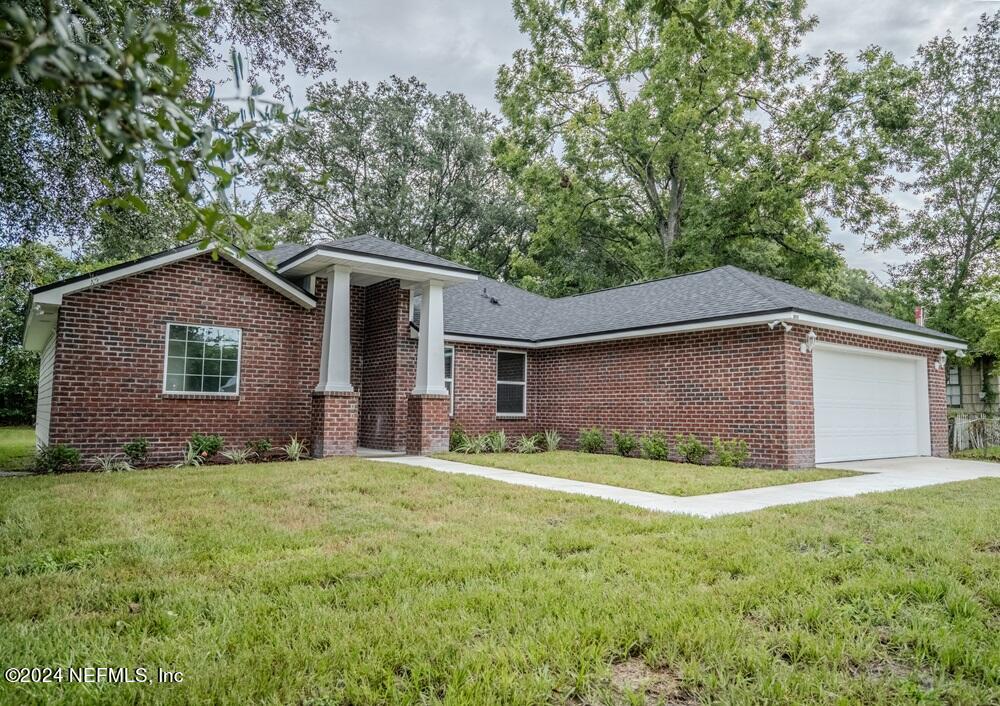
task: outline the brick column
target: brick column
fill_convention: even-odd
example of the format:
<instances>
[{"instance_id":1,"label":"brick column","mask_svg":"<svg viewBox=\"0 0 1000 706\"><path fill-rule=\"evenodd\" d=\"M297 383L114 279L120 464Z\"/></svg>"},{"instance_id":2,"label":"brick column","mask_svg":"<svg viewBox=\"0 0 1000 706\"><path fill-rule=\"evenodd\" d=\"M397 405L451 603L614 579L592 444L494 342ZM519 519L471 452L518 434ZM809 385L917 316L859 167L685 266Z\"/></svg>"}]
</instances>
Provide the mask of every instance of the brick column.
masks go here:
<instances>
[{"instance_id":1,"label":"brick column","mask_svg":"<svg viewBox=\"0 0 1000 706\"><path fill-rule=\"evenodd\" d=\"M448 450L450 429L449 416L449 399L448 395L428 394L411 394L408 403L408 421L407 454L425 454Z\"/></svg>"},{"instance_id":2,"label":"brick column","mask_svg":"<svg viewBox=\"0 0 1000 706\"><path fill-rule=\"evenodd\" d=\"M316 458L339 455L355 455L357 446L358 422L358 392L331 391L329 392L314 392L312 400L312 444L311 455Z\"/></svg>"}]
</instances>

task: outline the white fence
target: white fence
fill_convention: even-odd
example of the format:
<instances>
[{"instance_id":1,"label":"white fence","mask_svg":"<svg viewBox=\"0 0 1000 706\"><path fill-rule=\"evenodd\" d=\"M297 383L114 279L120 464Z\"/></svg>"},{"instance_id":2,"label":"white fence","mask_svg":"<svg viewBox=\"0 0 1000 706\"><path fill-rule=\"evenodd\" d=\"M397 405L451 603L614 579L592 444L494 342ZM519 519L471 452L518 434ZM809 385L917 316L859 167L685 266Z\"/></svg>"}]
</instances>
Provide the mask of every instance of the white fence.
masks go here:
<instances>
[{"instance_id":1,"label":"white fence","mask_svg":"<svg viewBox=\"0 0 1000 706\"><path fill-rule=\"evenodd\" d=\"M956 451L1000 445L1000 417L980 415L960 415L954 417L951 421L950 437L949 442L952 451Z\"/></svg>"}]
</instances>

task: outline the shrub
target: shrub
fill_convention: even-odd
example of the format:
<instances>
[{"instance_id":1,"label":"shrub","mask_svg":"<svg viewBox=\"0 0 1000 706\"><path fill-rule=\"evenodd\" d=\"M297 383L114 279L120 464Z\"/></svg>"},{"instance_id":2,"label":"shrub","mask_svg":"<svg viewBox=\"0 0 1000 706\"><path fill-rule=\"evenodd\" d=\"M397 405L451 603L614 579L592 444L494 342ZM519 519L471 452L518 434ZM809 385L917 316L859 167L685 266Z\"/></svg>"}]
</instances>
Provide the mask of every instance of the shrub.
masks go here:
<instances>
[{"instance_id":1,"label":"shrub","mask_svg":"<svg viewBox=\"0 0 1000 706\"><path fill-rule=\"evenodd\" d=\"M288 443L282 449L289 460L294 461L299 461L307 454L307 445L304 440L300 440L293 435Z\"/></svg>"},{"instance_id":2,"label":"shrub","mask_svg":"<svg viewBox=\"0 0 1000 706\"><path fill-rule=\"evenodd\" d=\"M561 440L561 436L554 430L546 430L543 434L544 444L545 450L550 452L558 450Z\"/></svg>"},{"instance_id":3,"label":"shrub","mask_svg":"<svg viewBox=\"0 0 1000 706\"><path fill-rule=\"evenodd\" d=\"M213 434L207 434L195 433L191 435L190 443L196 453L203 458L207 458L217 453L223 448L224 440L222 436Z\"/></svg>"},{"instance_id":4,"label":"shrub","mask_svg":"<svg viewBox=\"0 0 1000 706\"><path fill-rule=\"evenodd\" d=\"M723 441L718 437L713 438L713 449L716 464L721 466L736 467L743 465L749 457L749 451L747 442L743 439L734 439Z\"/></svg>"},{"instance_id":5,"label":"shrub","mask_svg":"<svg viewBox=\"0 0 1000 706\"><path fill-rule=\"evenodd\" d=\"M612 431L612 438L616 453L621 456L626 457L630 456L638 447L638 443L634 435L627 432Z\"/></svg>"},{"instance_id":6,"label":"shrub","mask_svg":"<svg viewBox=\"0 0 1000 706\"><path fill-rule=\"evenodd\" d=\"M484 440L486 451L496 453L504 452L507 448L508 444L508 439L505 430L495 430L484 435Z\"/></svg>"},{"instance_id":7,"label":"shrub","mask_svg":"<svg viewBox=\"0 0 1000 706\"><path fill-rule=\"evenodd\" d=\"M232 448L222 452L222 455L231 462L235 464L245 464L249 462L251 457L255 455L256 452L250 448Z\"/></svg>"},{"instance_id":8,"label":"shrub","mask_svg":"<svg viewBox=\"0 0 1000 706\"><path fill-rule=\"evenodd\" d=\"M92 465L92 470L102 472L129 471L134 469L127 457L123 454L109 454L107 455L94 457L91 461Z\"/></svg>"},{"instance_id":9,"label":"shrub","mask_svg":"<svg viewBox=\"0 0 1000 706\"><path fill-rule=\"evenodd\" d=\"M676 438L676 451L685 461L696 464L701 463L709 451L708 447L697 439L693 434L684 435L679 433Z\"/></svg>"},{"instance_id":10,"label":"shrub","mask_svg":"<svg viewBox=\"0 0 1000 706\"><path fill-rule=\"evenodd\" d=\"M595 427L590 429L581 429L578 439L578 444L581 451L588 453L601 453L604 451L606 442L603 433L600 429Z\"/></svg>"},{"instance_id":11,"label":"shrub","mask_svg":"<svg viewBox=\"0 0 1000 706\"><path fill-rule=\"evenodd\" d=\"M531 454L538 451L538 441L535 435L528 436L522 435L515 443L514 448L517 453L524 454Z\"/></svg>"},{"instance_id":12,"label":"shrub","mask_svg":"<svg viewBox=\"0 0 1000 706\"><path fill-rule=\"evenodd\" d=\"M486 449L486 440L484 436L480 435L474 435L472 436L467 436L456 446L455 451L467 454L478 454L483 453Z\"/></svg>"},{"instance_id":13,"label":"shrub","mask_svg":"<svg viewBox=\"0 0 1000 706\"><path fill-rule=\"evenodd\" d=\"M664 434L657 432L653 432L640 438L640 444L643 457L653 460L667 460L669 455L669 449L668 442Z\"/></svg>"},{"instance_id":14,"label":"shrub","mask_svg":"<svg viewBox=\"0 0 1000 706\"><path fill-rule=\"evenodd\" d=\"M174 468L195 467L201 466L202 462L202 458L191 441L187 442L180 461L173 465Z\"/></svg>"},{"instance_id":15,"label":"shrub","mask_svg":"<svg viewBox=\"0 0 1000 706\"><path fill-rule=\"evenodd\" d=\"M259 457L265 456L273 448L270 440L264 438L250 441L246 443L246 448L255 455Z\"/></svg>"},{"instance_id":16,"label":"shrub","mask_svg":"<svg viewBox=\"0 0 1000 706\"><path fill-rule=\"evenodd\" d=\"M468 438L468 436L460 424L456 424L451 430L449 440L449 450L454 451L458 451L459 449Z\"/></svg>"},{"instance_id":17,"label":"shrub","mask_svg":"<svg viewBox=\"0 0 1000 706\"><path fill-rule=\"evenodd\" d=\"M132 465L140 465L144 463L147 457L149 449L149 443L147 439L142 436L124 444L122 450L124 454Z\"/></svg>"},{"instance_id":18,"label":"shrub","mask_svg":"<svg viewBox=\"0 0 1000 706\"><path fill-rule=\"evenodd\" d=\"M36 453L34 464L35 470L40 473L50 473L61 472L76 469L81 465L82 458L79 450L64 444L54 444L40 447Z\"/></svg>"}]
</instances>

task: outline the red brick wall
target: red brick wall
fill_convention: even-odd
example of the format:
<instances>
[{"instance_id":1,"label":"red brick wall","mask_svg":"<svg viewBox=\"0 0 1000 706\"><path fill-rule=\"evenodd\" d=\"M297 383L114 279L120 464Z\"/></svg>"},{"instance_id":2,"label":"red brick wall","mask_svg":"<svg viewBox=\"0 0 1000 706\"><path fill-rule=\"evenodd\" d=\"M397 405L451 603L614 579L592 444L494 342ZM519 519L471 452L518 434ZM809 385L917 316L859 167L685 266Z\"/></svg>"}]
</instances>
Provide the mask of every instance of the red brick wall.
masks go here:
<instances>
[{"instance_id":1,"label":"red brick wall","mask_svg":"<svg viewBox=\"0 0 1000 706\"><path fill-rule=\"evenodd\" d=\"M408 433L406 451L410 454L424 454L447 451L449 443L449 397L439 395L410 395L408 402Z\"/></svg>"},{"instance_id":2,"label":"red brick wall","mask_svg":"<svg viewBox=\"0 0 1000 706\"><path fill-rule=\"evenodd\" d=\"M496 415L496 369L497 347L460 343L450 344L454 346L453 372L455 396L454 420L458 421L467 433L479 434L498 429L504 429L510 437L533 433L539 430L537 399L542 386L537 365L538 356L533 352L529 352L527 364L527 397L526 404L527 416L523 418L501 418ZM515 346L503 350L518 350Z\"/></svg>"},{"instance_id":3,"label":"red brick wall","mask_svg":"<svg viewBox=\"0 0 1000 706\"><path fill-rule=\"evenodd\" d=\"M308 439L311 428L311 393L316 384L321 343L324 281L318 280L319 307L307 311L226 262L204 255L67 296L59 312L50 440L74 445L86 456L119 451L122 443L143 435L150 440L153 457L162 461L178 458L191 432L218 433L225 437L227 447L265 436L275 444L285 443L291 434ZM170 322L242 328L240 391L238 398L166 397L162 392L166 326Z\"/></svg>"},{"instance_id":4,"label":"red brick wall","mask_svg":"<svg viewBox=\"0 0 1000 706\"><path fill-rule=\"evenodd\" d=\"M357 451L359 392L322 392L313 394L312 403L312 455L318 458L336 455L352 455Z\"/></svg>"},{"instance_id":5,"label":"red brick wall","mask_svg":"<svg viewBox=\"0 0 1000 706\"><path fill-rule=\"evenodd\" d=\"M359 445L367 448L398 450L405 449L405 396L403 396L404 413L400 415L397 366L400 350L399 341L401 337L398 312L407 308L406 299L396 279L368 286L365 291L365 313L366 327L363 337L364 360L362 376L359 425ZM397 427L401 427L402 436L397 434Z\"/></svg>"}]
</instances>

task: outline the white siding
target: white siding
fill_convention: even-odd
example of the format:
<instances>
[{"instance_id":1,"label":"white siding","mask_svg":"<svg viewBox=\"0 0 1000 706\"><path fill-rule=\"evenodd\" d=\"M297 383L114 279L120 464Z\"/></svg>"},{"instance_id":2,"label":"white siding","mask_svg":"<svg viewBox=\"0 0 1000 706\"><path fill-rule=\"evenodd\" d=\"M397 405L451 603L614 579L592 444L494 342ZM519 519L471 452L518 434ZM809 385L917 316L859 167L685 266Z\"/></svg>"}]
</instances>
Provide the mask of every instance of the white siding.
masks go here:
<instances>
[{"instance_id":1,"label":"white siding","mask_svg":"<svg viewBox=\"0 0 1000 706\"><path fill-rule=\"evenodd\" d=\"M41 352L38 386L36 417L36 444L40 445L48 443L52 398L55 354L55 336L52 336Z\"/></svg>"}]
</instances>

